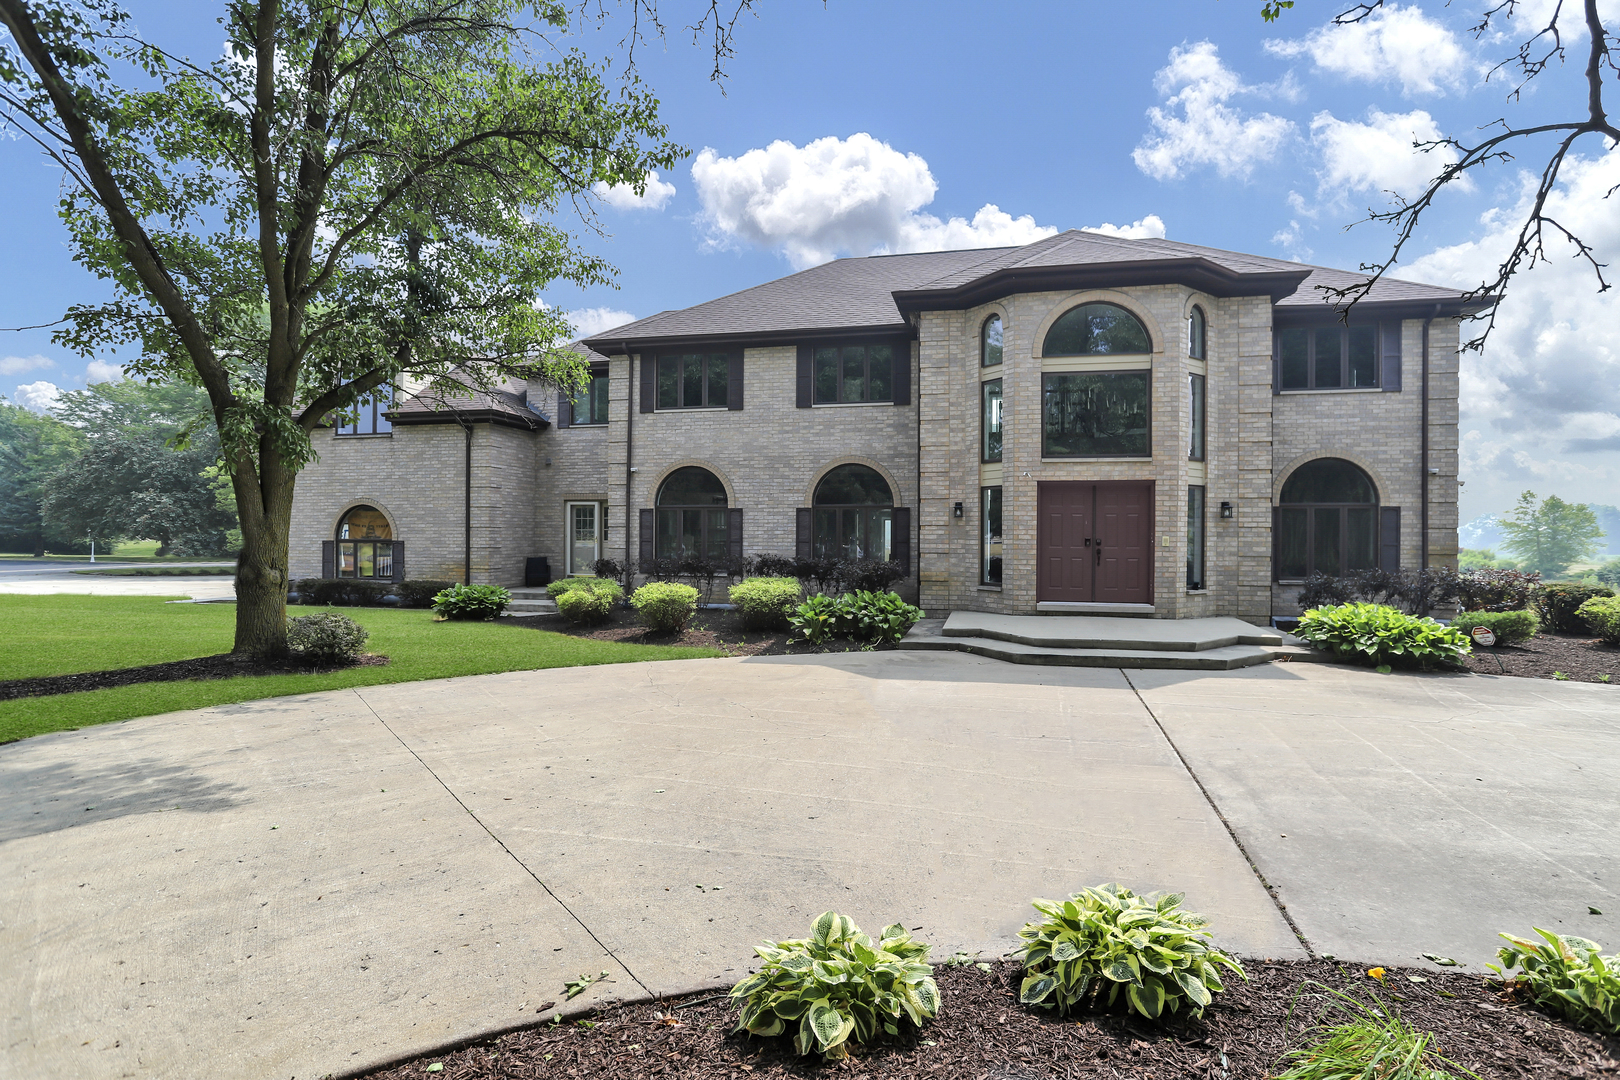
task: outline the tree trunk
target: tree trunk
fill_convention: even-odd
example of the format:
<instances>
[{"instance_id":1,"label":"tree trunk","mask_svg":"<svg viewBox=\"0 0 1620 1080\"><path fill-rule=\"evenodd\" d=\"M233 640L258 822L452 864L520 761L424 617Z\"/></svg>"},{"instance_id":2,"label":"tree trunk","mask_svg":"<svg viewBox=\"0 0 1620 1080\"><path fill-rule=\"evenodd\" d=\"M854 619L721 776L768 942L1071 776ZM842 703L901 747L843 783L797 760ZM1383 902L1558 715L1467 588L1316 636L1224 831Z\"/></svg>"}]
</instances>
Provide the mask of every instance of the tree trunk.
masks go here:
<instances>
[{"instance_id":1,"label":"tree trunk","mask_svg":"<svg viewBox=\"0 0 1620 1080\"><path fill-rule=\"evenodd\" d=\"M42 528L40 531L36 532L34 548L34 556L37 558L43 558L45 553L43 530Z\"/></svg>"},{"instance_id":2,"label":"tree trunk","mask_svg":"<svg viewBox=\"0 0 1620 1080\"><path fill-rule=\"evenodd\" d=\"M237 614L233 654L260 657L277 657L286 653L286 598L288 579L290 516L295 475L283 467L272 451L260 455L260 483L244 482L233 475L239 503L251 498L264 507L263 514L241 514L242 547L238 558L236 578Z\"/></svg>"}]
</instances>

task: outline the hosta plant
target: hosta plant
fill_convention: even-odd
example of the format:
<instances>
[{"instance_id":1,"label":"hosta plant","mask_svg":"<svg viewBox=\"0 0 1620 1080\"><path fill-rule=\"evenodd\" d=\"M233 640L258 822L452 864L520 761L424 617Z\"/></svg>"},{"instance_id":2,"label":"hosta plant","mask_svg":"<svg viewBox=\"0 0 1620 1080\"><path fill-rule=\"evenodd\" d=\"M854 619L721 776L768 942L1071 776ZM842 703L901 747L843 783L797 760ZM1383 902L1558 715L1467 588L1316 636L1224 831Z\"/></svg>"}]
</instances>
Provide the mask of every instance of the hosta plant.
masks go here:
<instances>
[{"instance_id":1,"label":"hosta plant","mask_svg":"<svg viewBox=\"0 0 1620 1080\"><path fill-rule=\"evenodd\" d=\"M918 620L926 616L923 610L906 602L893 592L857 591L839 602L845 610L845 617L853 626L854 637L877 643L897 644Z\"/></svg>"},{"instance_id":2,"label":"hosta plant","mask_svg":"<svg viewBox=\"0 0 1620 1080\"><path fill-rule=\"evenodd\" d=\"M795 636L801 636L812 645L819 645L838 633L844 618L839 600L822 594L817 594L808 597L798 606L788 620Z\"/></svg>"},{"instance_id":3,"label":"hosta plant","mask_svg":"<svg viewBox=\"0 0 1620 1080\"><path fill-rule=\"evenodd\" d=\"M1445 663L1456 664L1471 651L1471 641L1464 631L1454 626L1444 626L1432 619L1406 614L1390 607L1368 603L1348 603L1305 611L1294 634L1318 648L1376 667L1391 665L1426 668Z\"/></svg>"},{"instance_id":4,"label":"hosta plant","mask_svg":"<svg viewBox=\"0 0 1620 1080\"><path fill-rule=\"evenodd\" d=\"M1620 955L1601 956L1601 946L1590 940L1570 935L1557 935L1539 928L1532 928L1541 941L1500 933L1509 944L1497 952L1501 965L1487 965L1508 981L1513 971L1512 981L1540 1006L1567 1019L1572 1024L1612 1036L1620 1036Z\"/></svg>"},{"instance_id":5,"label":"hosta plant","mask_svg":"<svg viewBox=\"0 0 1620 1080\"><path fill-rule=\"evenodd\" d=\"M455 584L433 596L432 608L438 620L484 620L496 618L504 611L511 599L510 593L502 587L484 584L473 585Z\"/></svg>"},{"instance_id":6,"label":"hosta plant","mask_svg":"<svg viewBox=\"0 0 1620 1080\"><path fill-rule=\"evenodd\" d=\"M763 944L755 949L763 961L760 971L734 986L730 996L743 1002L737 1030L768 1037L793 1032L795 1050L802 1055L818 1052L826 1061L846 1057L849 1045L870 1043L880 1031L897 1036L903 1023L919 1027L937 1014L940 998L927 958L930 946L913 940L899 923L886 927L876 942L861 932L849 917L828 911L815 919L810 937Z\"/></svg>"},{"instance_id":7,"label":"hosta plant","mask_svg":"<svg viewBox=\"0 0 1620 1080\"><path fill-rule=\"evenodd\" d=\"M1044 918L1028 923L1019 933L1023 943L1019 950L1026 975L1019 994L1022 1004L1056 1008L1061 1015L1082 1004L1113 1006L1123 997L1128 1008L1152 1020L1185 1007L1197 1016L1224 987L1217 969L1220 965L1247 979L1238 961L1212 944L1206 918L1181 909L1182 894L1138 894L1115 883L1085 889L1063 902L1037 899L1031 903Z\"/></svg>"}]
</instances>

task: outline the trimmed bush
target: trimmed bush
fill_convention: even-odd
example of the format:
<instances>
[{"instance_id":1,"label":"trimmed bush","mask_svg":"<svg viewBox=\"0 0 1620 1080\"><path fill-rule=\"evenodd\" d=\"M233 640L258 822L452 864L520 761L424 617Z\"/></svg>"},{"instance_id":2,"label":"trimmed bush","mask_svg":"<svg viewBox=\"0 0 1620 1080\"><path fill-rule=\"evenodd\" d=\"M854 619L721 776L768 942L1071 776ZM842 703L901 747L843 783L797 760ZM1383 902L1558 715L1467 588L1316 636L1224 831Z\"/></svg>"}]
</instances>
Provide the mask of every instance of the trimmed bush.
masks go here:
<instances>
[{"instance_id":1,"label":"trimmed bush","mask_svg":"<svg viewBox=\"0 0 1620 1080\"><path fill-rule=\"evenodd\" d=\"M853 592L875 591L880 592L887 590L895 582L905 578L905 571L898 562L870 559L851 559L842 561L839 570L839 582L847 589Z\"/></svg>"},{"instance_id":2,"label":"trimmed bush","mask_svg":"<svg viewBox=\"0 0 1620 1080\"><path fill-rule=\"evenodd\" d=\"M730 588L728 597L738 611L745 626L755 629L785 629L801 600L802 590L797 578L782 576L760 576L746 579Z\"/></svg>"},{"instance_id":3,"label":"trimmed bush","mask_svg":"<svg viewBox=\"0 0 1620 1080\"><path fill-rule=\"evenodd\" d=\"M696 609L698 590L692 586L674 583L654 582L643 585L632 594L629 602L635 608L642 623L655 633L675 633L683 629Z\"/></svg>"},{"instance_id":4,"label":"trimmed bush","mask_svg":"<svg viewBox=\"0 0 1620 1080\"><path fill-rule=\"evenodd\" d=\"M1620 645L1620 597L1595 597L1584 602L1577 610L1576 615L1583 619L1592 632L1600 636L1604 642L1614 645Z\"/></svg>"},{"instance_id":5,"label":"trimmed bush","mask_svg":"<svg viewBox=\"0 0 1620 1080\"><path fill-rule=\"evenodd\" d=\"M1533 608L1535 595L1541 585L1539 573L1526 573L1506 568L1484 568L1464 571L1458 578L1458 599L1463 609L1472 612L1518 611Z\"/></svg>"},{"instance_id":6,"label":"trimmed bush","mask_svg":"<svg viewBox=\"0 0 1620 1080\"><path fill-rule=\"evenodd\" d=\"M618 597L604 591L591 588L580 588L563 592L556 599L559 613L570 622L579 625L593 625L608 621L612 608Z\"/></svg>"},{"instance_id":7,"label":"trimmed bush","mask_svg":"<svg viewBox=\"0 0 1620 1080\"><path fill-rule=\"evenodd\" d=\"M1560 582L1542 585L1536 599L1536 607L1544 628L1554 632L1580 634L1588 631L1587 622L1576 613L1586 601L1596 598L1613 597L1614 591L1607 587Z\"/></svg>"},{"instance_id":8,"label":"trimmed bush","mask_svg":"<svg viewBox=\"0 0 1620 1080\"><path fill-rule=\"evenodd\" d=\"M729 996L743 1000L737 1030L767 1037L794 1031L794 1047L801 1056L818 1051L825 1061L846 1058L851 1043L858 1045L874 1041L882 1031L897 1036L903 1023L919 1028L939 1012L940 995L927 959L930 946L913 940L902 924L887 926L875 943L848 918L832 911L816 917L810 938L768 942L755 948L763 962L760 971L734 986Z\"/></svg>"},{"instance_id":9,"label":"trimmed bush","mask_svg":"<svg viewBox=\"0 0 1620 1080\"><path fill-rule=\"evenodd\" d=\"M436 594L433 599L432 608L438 618L446 620L486 620L495 618L503 612L511 599L510 593L504 588L487 584L473 585L457 584Z\"/></svg>"},{"instance_id":10,"label":"trimmed bush","mask_svg":"<svg viewBox=\"0 0 1620 1080\"><path fill-rule=\"evenodd\" d=\"M555 580L546 586L548 594L553 600L557 600L567 592L585 589L609 594L611 603L623 598L623 588L616 579L605 577L572 576Z\"/></svg>"},{"instance_id":11,"label":"trimmed bush","mask_svg":"<svg viewBox=\"0 0 1620 1080\"><path fill-rule=\"evenodd\" d=\"M758 553L750 560L745 568L749 575L763 578L784 577L796 577L797 560L792 557L765 553Z\"/></svg>"},{"instance_id":12,"label":"trimmed bush","mask_svg":"<svg viewBox=\"0 0 1620 1080\"><path fill-rule=\"evenodd\" d=\"M1026 975L1020 990L1020 1003L1056 1009L1061 1015L1082 1004L1114 1006L1123 992L1127 1009L1155 1020L1184 1006L1196 1017L1224 987L1217 969L1218 964L1247 979L1238 960L1213 946L1205 917L1181 909L1182 894L1140 896L1120 885L1108 884L1082 890L1063 902L1035 899L1031 903L1044 918L1026 924L1018 933L1024 944L1019 949Z\"/></svg>"},{"instance_id":13,"label":"trimmed bush","mask_svg":"<svg viewBox=\"0 0 1620 1080\"><path fill-rule=\"evenodd\" d=\"M1539 620L1534 612L1525 610L1498 612L1469 612L1458 615L1452 625L1471 637L1473 630L1477 627L1484 627L1495 633L1498 645L1512 644L1531 639L1539 629Z\"/></svg>"},{"instance_id":14,"label":"trimmed bush","mask_svg":"<svg viewBox=\"0 0 1620 1080\"><path fill-rule=\"evenodd\" d=\"M398 591L403 607L419 609L431 607L435 596L446 589L453 588L456 583L448 580L420 579L409 580L399 583Z\"/></svg>"},{"instance_id":15,"label":"trimmed bush","mask_svg":"<svg viewBox=\"0 0 1620 1080\"><path fill-rule=\"evenodd\" d=\"M297 659L313 664L335 665L352 663L368 639L368 631L351 618L336 611L325 611L289 619L287 625L287 644L289 652Z\"/></svg>"},{"instance_id":16,"label":"trimmed bush","mask_svg":"<svg viewBox=\"0 0 1620 1080\"><path fill-rule=\"evenodd\" d=\"M1320 572L1315 572L1307 577L1298 594L1297 602L1302 610L1340 605L1352 601L1354 592L1353 583L1348 579L1337 578Z\"/></svg>"},{"instance_id":17,"label":"trimmed bush","mask_svg":"<svg viewBox=\"0 0 1620 1080\"><path fill-rule=\"evenodd\" d=\"M1467 634L1455 626L1447 627L1429 618L1405 614L1390 607L1365 603L1350 603L1332 607L1316 608L1305 612L1294 634L1321 649L1377 667L1396 666L1428 668L1438 664L1456 664L1472 650Z\"/></svg>"},{"instance_id":18,"label":"trimmed bush","mask_svg":"<svg viewBox=\"0 0 1620 1080\"><path fill-rule=\"evenodd\" d=\"M296 581L293 591L298 593L300 604L314 606L378 606L392 587L392 583L362 579L340 579L307 578Z\"/></svg>"}]
</instances>

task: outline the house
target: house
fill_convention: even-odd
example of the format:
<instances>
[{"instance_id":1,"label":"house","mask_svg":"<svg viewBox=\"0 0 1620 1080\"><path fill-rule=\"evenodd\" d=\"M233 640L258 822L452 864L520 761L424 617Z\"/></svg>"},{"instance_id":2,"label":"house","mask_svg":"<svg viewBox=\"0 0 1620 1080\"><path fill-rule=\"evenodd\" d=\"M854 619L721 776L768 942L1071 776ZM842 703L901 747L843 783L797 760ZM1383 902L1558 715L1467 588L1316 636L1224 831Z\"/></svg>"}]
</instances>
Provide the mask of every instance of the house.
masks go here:
<instances>
[{"instance_id":1,"label":"house","mask_svg":"<svg viewBox=\"0 0 1620 1080\"><path fill-rule=\"evenodd\" d=\"M664 312L576 343L592 365L591 387L572 402L536 382L473 395L446 409L412 398L315 435L319 460L299 475L292 530L292 576L432 577L518 584L530 557L546 557L554 575L586 573L598 557L632 561L692 550L720 560L763 552L895 558L908 573L897 588L931 611L1098 612L1177 618L1224 614L1262 623L1293 611L1297 584L1310 572L1456 563L1459 320L1474 308L1457 290L1384 279L1343 320L1320 290L1361 280L1351 273L1185 244L1070 231L1025 246L842 259L683 310Z\"/></svg>"}]
</instances>

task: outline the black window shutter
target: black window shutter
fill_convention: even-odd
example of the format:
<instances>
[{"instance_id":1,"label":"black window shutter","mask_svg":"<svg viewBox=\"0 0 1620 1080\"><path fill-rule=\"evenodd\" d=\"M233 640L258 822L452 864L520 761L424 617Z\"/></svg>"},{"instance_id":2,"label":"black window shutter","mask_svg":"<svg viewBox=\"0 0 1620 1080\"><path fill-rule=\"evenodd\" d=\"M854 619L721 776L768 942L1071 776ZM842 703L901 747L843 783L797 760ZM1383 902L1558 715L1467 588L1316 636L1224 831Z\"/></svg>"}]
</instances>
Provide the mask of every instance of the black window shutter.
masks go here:
<instances>
[{"instance_id":1,"label":"black window shutter","mask_svg":"<svg viewBox=\"0 0 1620 1080\"><path fill-rule=\"evenodd\" d=\"M651 509L640 509L639 514L639 559L644 564L649 564L654 560L655 522L655 512Z\"/></svg>"},{"instance_id":2,"label":"black window shutter","mask_svg":"<svg viewBox=\"0 0 1620 1080\"><path fill-rule=\"evenodd\" d=\"M893 403L897 405L909 405L911 394L911 351L909 342L904 342L895 350L894 363L892 370Z\"/></svg>"},{"instance_id":3,"label":"black window shutter","mask_svg":"<svg viewBox=\"0 0 1620 1080\"><path fill-rule=\"evenodd\" d=\"M796 408L810 408L813 403L813 347L809 345L799 345L797 349L796 390Z\"/></svg>"},{"instance_id":4,"label":"black window shutter","mask_svg":"<svg viewBox=\"0 0 1620 1080\"><path fill-rule=\"evenodd\" d=\"M811 508L797 508L796 513L796 536L795 557L802 561L812 559L813 545L812 529L813 525L813 512Z\"/></svg>"},{"instance_id":5,"label":"black window shutter","mask_svg":"<svg viewBox=\"0 0 1620 1080\"><path fill-rule=\"evenodd\" d=\"M1381 351L1382 389L1387 392L1399 392L1402 388L1401 323L1397 321L1380 323Z\"/></svg>"},{"instance_id":6,"label":"black window shutter","mask_svg":"<svg viewBox=\"0 0 1620 1080\"><path fill-rule=\"evenodd\" d=\"M640 373L641 382L639 412L648 413L655 411L656 375L656 357L649 355L641 356Z\"/></svg>"},{"instance_id":7,"label":"black window shutter","mask_svg":"<svg viewBox=\"0 0 1620 1080\"><path fill-rule=\"evenodd\" d=\"M1280 509L1273 505L1272 512L1272 569L1271 580L1278 581L1279 554Z\"/></svg>"},{"instance_id":8,"label":"black window shutter","mask_svg":"<svg viewBox=\"0 0 1620 1080\"><path fill-rule=\"evenodd\" d=\"M572 425L573 419L573 405L571 400L565 392L559 392L558 397L555 427L560 428L566 428Z\"/></svg>"},{"instance_id":9,"label":"black window shutter","mask_svg":"<svg viewBox=\"0 0 1620 1080\"><path fill-rule=\"evenodd\" d=\"M1380 514L1380 568L1386 571L1395 571L1400 569L1400 547L1401 511L1399 507L1382 507Z\"/></svg>"},{"instance_id":10,"label":"black window shutter","mask_svg":"<svg viewBox=\"0 0 1620 1080\"><path fill-rule=\"evenodd\" d=\"M893 547L892 559L900 564L905 576L911 576L911 547L910 508L898 507L892 510Z\"/></svg>"},{"instance_id":11,"label":"black window shutter","mask_svg":"<svg viewBox=\"0 0 1620 1080\"><path fill-rule=\"evenodd\" d=\"M740 564L743 559L743 510L732 507L729 511L728 530L727 537L729 558L734 565Z\"/></svg>"},{"instance_id":12,"label":"black window shutter","mask_svg":"<svg viewBox=\"0 0 1620 1080\"><path fill-rule=\"evenodd\" d=\"M1272 378L1272 392L1275 396L1280 393L1280 350L1278 334L1274 328L1273 335Z\"/></svg>"},{"instance_id":13,"label":"black window shutter","mask_svg":"<svg viewBox=\"0 0 1620 1080\"><path fill-rule=\"evenodd\" d=\"M322 543L321 564L321 577L327 579L336 578L335 541L325 539Z\"/></svg>"},{"instance_id":14,"label":"black window shutter","mask_svg":"<svg viewBox=\"0 0 1620 1080\"><path fill-rule=\"evenodd\" d=\"M392 581L404 581L405 575L405 557L404 550L405 546L403 541L392 541Z\"/></svg>"},{"instance_id":15,"label":"black window shutter","mask_svg":"<svg viewBox=\"0 0 1620 1080\"><path fill-rule=\"evenodd\" d=\"M738 352L728 355L727 409L733 411L743 410L744 392L744 353Z\"/></svg>"}]
</instances>

